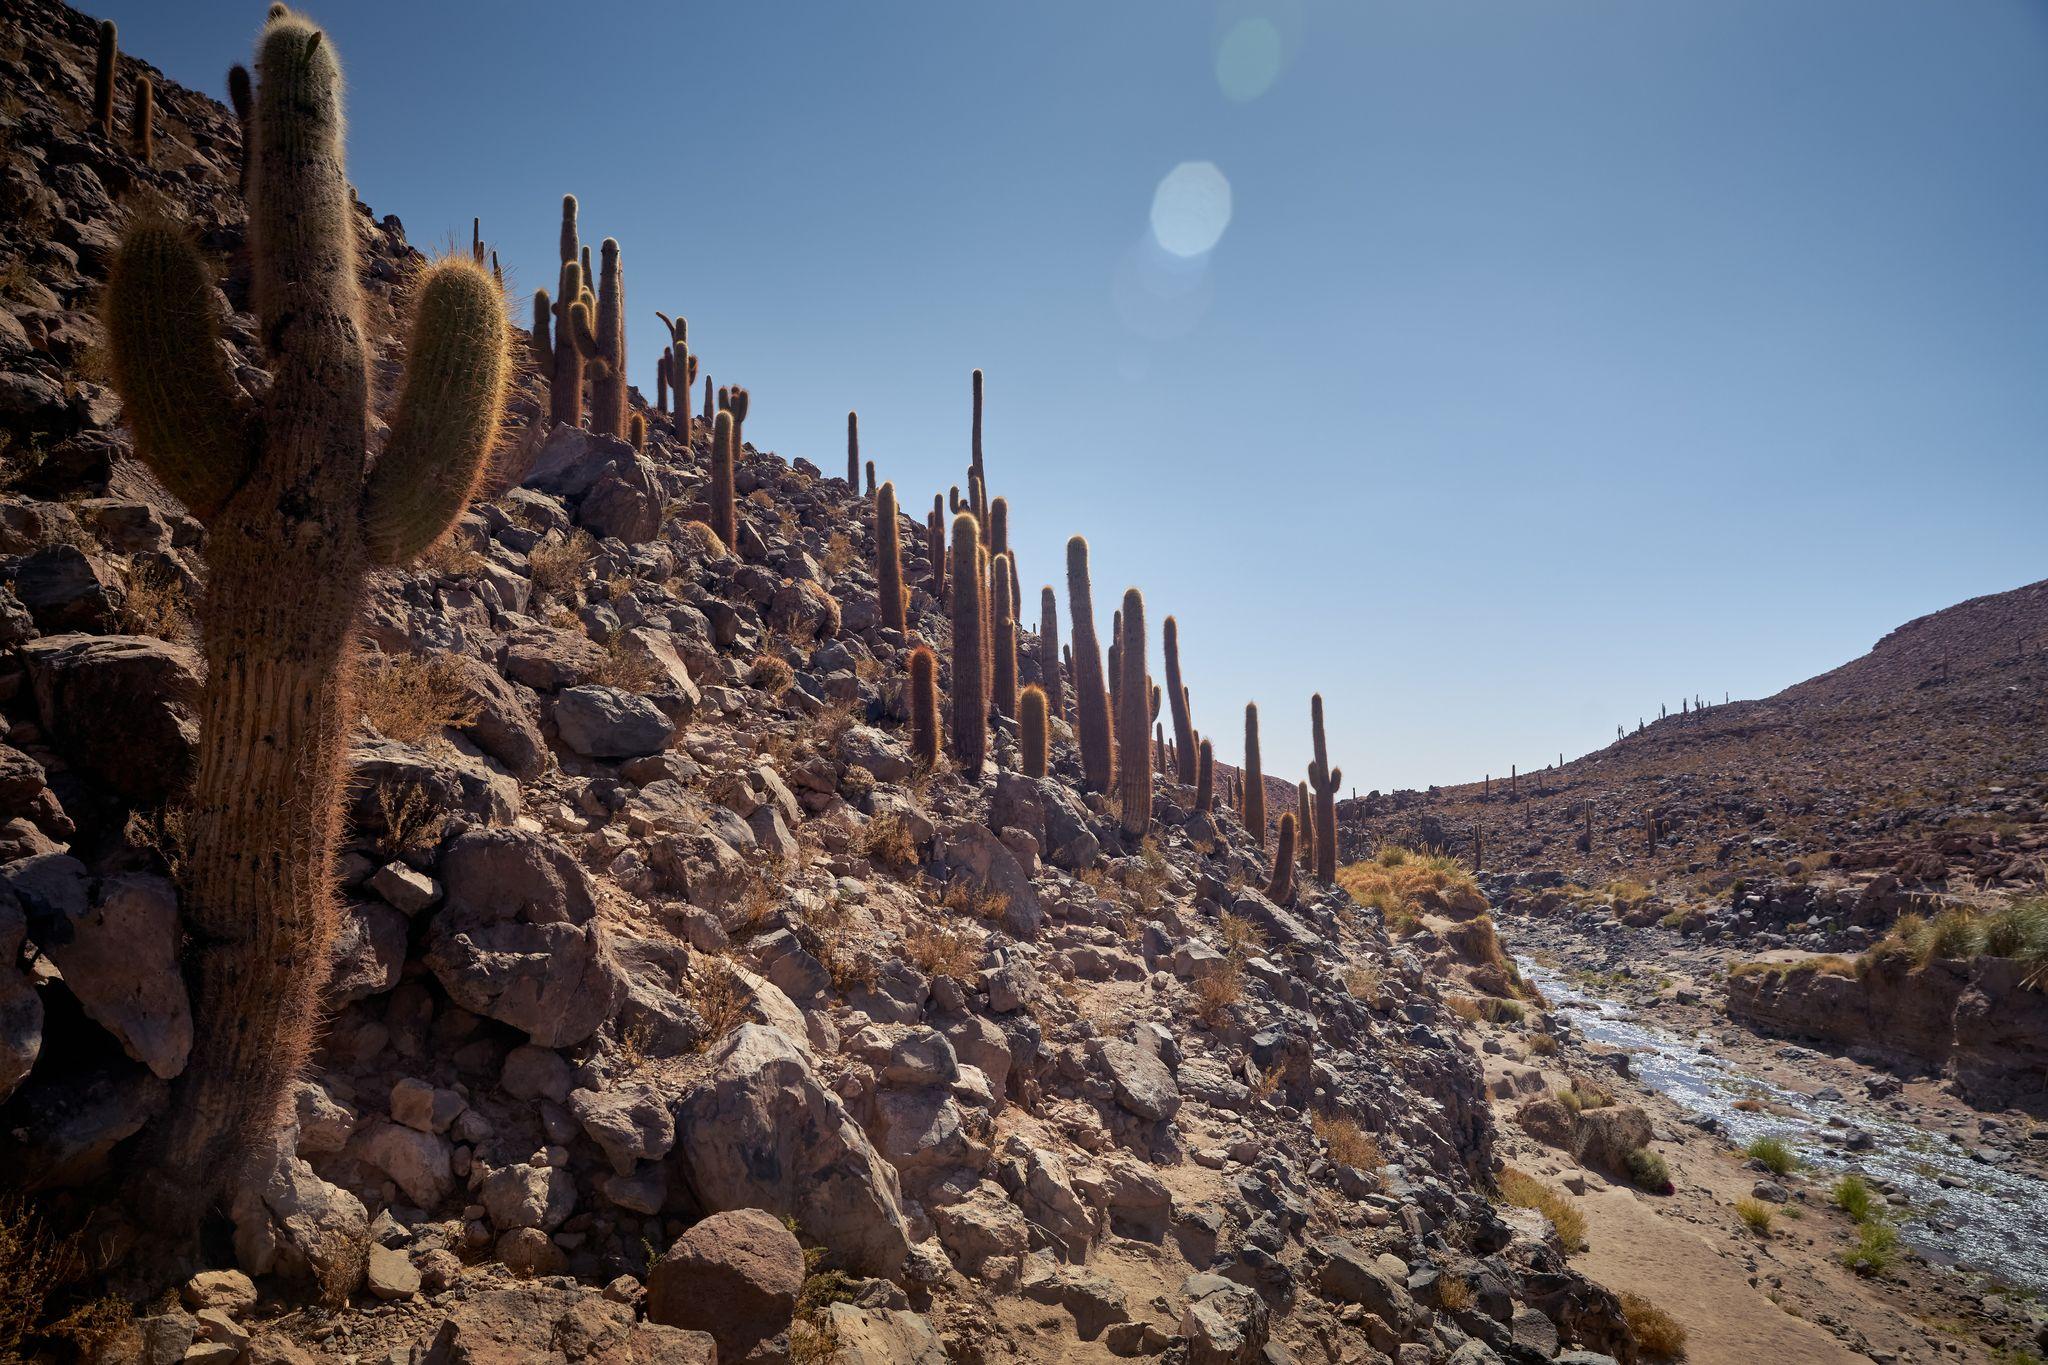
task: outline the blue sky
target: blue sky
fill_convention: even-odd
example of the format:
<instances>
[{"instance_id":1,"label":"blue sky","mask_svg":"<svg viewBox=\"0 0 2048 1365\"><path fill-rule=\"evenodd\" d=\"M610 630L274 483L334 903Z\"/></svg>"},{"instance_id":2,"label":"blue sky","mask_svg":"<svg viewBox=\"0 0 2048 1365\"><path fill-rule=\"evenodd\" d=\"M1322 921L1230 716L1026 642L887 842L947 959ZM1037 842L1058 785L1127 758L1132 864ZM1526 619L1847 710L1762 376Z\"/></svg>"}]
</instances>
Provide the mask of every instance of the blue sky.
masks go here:
<instances>
[{"instance_id":1,"label":"blue sky","mask_svg":"<svg viewBox=\"0 0 2048 1365\"><path fill-rule=\"evenodd\" d=\"M1589 750L1681 694L1762 696L1860 653L1908 617L2048 575L2041 524L2048 464L2048 8L2033 0L1298 0L722 5L351 0L311 8L332 31L352 81L351 167L364 199L427 247L463 241L477 213L523 294L552 280L559 195L580 195L585 239L623 243L636 381L651 391L660 310L685 313L709 373L753 390L752 440L839 469L846 409L861 411L864 448L914 509L963 476L970 368L987 370L991 491L1008 496L1029 603L1076 531L1092 540L1099 613L1135 582L1155 619L1178 616L1197 723L1235 761L1244 700L1260 701L1268 771L1300 775L1311 690L1325 693L1335 760L1359 789L1466 780ZM263 5L100 0L131 51L218 95L228 63L246 58ZM1187 259L1217 228L1213 196L1153 227L1154 191L1183 163L1210 163L1229 185L1229 218L1212 248Z\"/></svg>"}]
</instances>

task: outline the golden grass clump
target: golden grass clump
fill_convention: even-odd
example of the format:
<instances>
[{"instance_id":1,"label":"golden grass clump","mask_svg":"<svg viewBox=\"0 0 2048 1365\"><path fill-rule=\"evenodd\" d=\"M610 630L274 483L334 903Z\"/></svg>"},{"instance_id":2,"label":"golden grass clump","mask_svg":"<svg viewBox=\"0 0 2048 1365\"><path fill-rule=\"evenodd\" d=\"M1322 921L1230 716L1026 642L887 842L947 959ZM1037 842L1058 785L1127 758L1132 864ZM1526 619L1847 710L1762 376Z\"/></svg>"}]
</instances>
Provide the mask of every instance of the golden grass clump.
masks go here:
<instances>
[{"instance_id":1,"label":"golden grass clump","mask_svg":"<svg viewBox=\"0 0 2048 1365\"><path fill-rule=\"evenodd\" d=\"M1736 1213L1747 1229L1762 1239L1769 1236L1776 1212L1775 1208L1767 1202L1751 1197L1744 1197L1737 1200L1734 1206Z\"/></svg>"},{"instance_id":2,"label":"golden grass clump","mask_svg":"<svg viewBox=\"0 0 2048 1365\"><path fill-rule=\"evenodd\" d=\"M547 539L537 544L529 554L530 577L536 589L550 596L566 601L574 601L578 595L595 554L595 542L586 531L578 529L564 540Z\"/></svg>"},{"instance_id":3,"label":"golden grass clump","mask_svg":"<svg viewBox=\"0 0 2048 1365\"><path fill-rule=\"evenodd\" d=\"M1505 1167L1499 1178L1499 1188L1502 1199L1508 1204L1540 1212L1551 1222L1567 1254L1581 1250L1586 1246L1587 1223L1584 1214L1562 1191L1514 1167Z\"/></svg>"},{"instance_id":4,"label":"golden grass clump","mask_svg":"<svg viewBox=\"0 0 2048 1365\"><path fill-rule=\"evenodd\" d=\"M1225 961L1205 974L1196 977L1191 984L1197 1017L1213 1028L1227 1020L1230 1009L1242 1000L1244 987L1242 964L1238 959L1226 956Z\"/></svg>"},{"instance_id":5,"label":"golden grass clump","mask_svg":"<svg viewBox=\"0 0 2048 1365\"><path fill-rule=\"evenodd\" d=\"M855 853L879 865L895 867L911 867L919 862L919 850L909 821L897 813L886 811L871 818L859 831L853 842Z\"/></svg>"},{"instance_id":6,"label":"golden grass clump","mask_svg":"<svg viewBox=\"0 0 2048 1365\"><path fill-rule=\"evenodd\" d=\"M764 653L757 656L752 663L746 676L747 683L778 698L794 684L794 674L789 664L773 654Z\"/></svg>"},{"instance_id":7,"label":"golden grass clump","mask_svg":"<svg viewBox=\"0 0 2048 1365\"><path fill-rule=\"evenodd\" d=\"M418 744L450 728L462 728L477 721L481 706L471 693L458 662L448 655L392 655L379 666L363 668L358 690L361 707L380 734L404 744Z\"/></svg>"},{"instance_id":8,"label":"golden grass clump","mask_svg":"<svg viewBox=\"0 0 2048 1365\"><path fill-rule=\"evenodd\" d=\"M980 946L973 935L934 925L920 925L907 932L904 941L905 957L929 978L947 977L960 982L970 982L977 971L981 955Z\"/></svg>"},{"instance_id":9,"label":"golden grass clump","mask_svg":"<svg viewBox=\"0 0 2048 1365\"><path fill-rule=\"evenodd\" d=\"M1686 1356L1686 1330L1669 1314L1640 1295L1625 1292L1619 1295L1624 1316L1639 1347L1653 1359L1678 1360Z\"/></svg>"},{"instance_id":10,"label":"golden grass clump","mask_svg":"<svg viewBox=\"0 0 2048 1365\"><path fill-rule=\"evenodd\" d=\"M1364 1171L1374 1171L1384 1165L1384 1154L1376 1138L1364 1130L1351 1117L1326 1111L1317 1111L1311 1115L1311 1126L1317 1137L1324 1142L1332 1159L1343 1165Z\"/></svg>"},{"instance_id":11,"label":"golden grass clump","mask_svg":"<svg viewBox=\"0 0 2048 1365\"><path fill-rule=\"evenodd\" d=\"M698 1045L700 1050L706 1049L739 1027L745 1020L752 1001L752 992L731 965L718 957L704 957L694 966L689 983L689 999L703 1023L705 1031Z\"/></svg>"},{"instance_id":12,"label":"golden grass clump","mask_svg":"<svg viewBox=\"0 0 2048 1365\"><path fill-rule=\"evenodd\" d=\"M1383 844L1370 859L1338 868L1337 883L1359 903L1380 912L1390 932L1405 936L1421 928L1420 914L1424 896L1441 897L1447 892L1465 891L1478 895L1478 886L1469 869L1457 858L1447 854L1415 851L1396 844Z\"/></svg>"}]
</instances>

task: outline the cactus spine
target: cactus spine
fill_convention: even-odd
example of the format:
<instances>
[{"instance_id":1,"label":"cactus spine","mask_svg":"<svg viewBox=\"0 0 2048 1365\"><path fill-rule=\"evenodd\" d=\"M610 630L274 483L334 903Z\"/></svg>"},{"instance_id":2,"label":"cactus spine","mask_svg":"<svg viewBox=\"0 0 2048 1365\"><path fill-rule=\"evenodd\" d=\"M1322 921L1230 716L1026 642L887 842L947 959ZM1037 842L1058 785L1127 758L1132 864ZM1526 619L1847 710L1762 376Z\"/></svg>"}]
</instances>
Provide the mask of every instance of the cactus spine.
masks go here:
<instances>
[{"instance_id":1,"label":"cactus spine","mask_svg":"<svg viewBox=\"0 0 2048 1365\"><path fill-rule=\"evenodd\" d=\"M937 657L928 646L920 644L911 651L909 662L913 762L918 770L928 772L937 764L939 753L939 706Z\"/></svg>"},{"instance_id":2,"label":"cactus spine","mask_svg":"<svg viewBox=\"0 0 2048 1365\"><path fill-rule=\"evenodd\" d=\"M978 559L981 554L979 526L971 513L963 511L955 517L952 530L953 576L952 625L953 667L952 743L954 760L970 783L979 780L986 755L987 739L986 716L986 594Z\"/></svg>"},{"instance_id":3,"label":"cactus spine","mask_svg":"<svg viewBox=\"0 0 2048 1365\"><path fill-rule=\"evenodd\" d=\"M115 85L118 56L118 40L116 26L110 19L99 24L94 87L95 125L102 136L111 140L114 133L114 107Z\"/></svg>"},{"instance_id":4,"label":"cactus spine","mask_svg":"<svg viewBox=\"0 0 2048 1365\"><path fill-rule=\"evenodd\" d=\"M1341 787L1342 769L1332 769L1329 764L1326 745L1322 698L1318 692L1311 697L1313 757L1308 776L1315 795L1314 813L1316 850L1315 869L1317 878L1326 884L1334 882L1337 856L1337 832L1335 810L1335 794Z\"/></svg>"},{"instance_id":5,"label":"cactus spine","mask_svg":"<svg viewBox=\"0 0 2048 1365\"><path fill-rule=\"evenodd\" d=\"M1142 595L1135 587L1126 590L1121 614L1122 636L1120 651L1122 710L1116 721L1122 747L1118 767L1119 798L1122 806L1120 824L1126 836L1141 837L1149 829L1153 775L1146 752L1148 705L1145 611Z\"/></svg>"},{"instance_id":6,"label":"cactus spine","mask_svg":"<svg viewBox=\"0 0 2048 1365\"><path fill-rule=\"evenodd\" d=\"M1114 776L1111 716L1099 644L1095 632L1088 561L1088 546L1084 536L1072 536L1067 547L1067 575L1072 636L1071 649L1076 720L1085 789L1105 793L1110 790Z\"/></svg>"},{"instance_id":7,"label":"cactus spine","mask_svg":"<svg viewBox=\"0 0 2048 1365\"><path fill-rule=\"evenodd\" d=\"M1018 685L1017 627L1013 609L1011 560L1007 554L999 554L992 557L990 604L992 663L991 679L994 708L999 715L1012 718L1017 717Z\"/></svg>"},{"instance_id":8,"label":"cactus spine","mask_svg":"<svg viewBox=\"0 0 2048 1365\"><path fill-rule=\"evenodd\" d=\"M1294 899L1294 869L1297 819L1293 812L1281 814L1272 877L1266 889L1267 897L1277 904L1286 905Z\"/></svg>"},{"instance_id":9,"label":"cactus spine","mask_svg":"<svg viewBox=\"0 0 2048 1365\"><path fill-rule=\"evenodd\" d=\"M1170 702L1176 748L1176 780L1183 786L1193 785L1197 779L1196 765L1197 758L1192 729L1189 698L1182 681L1179 653L1177 620L1170 614L1164 621L1162 630L1165 667L1165 691Z\"/></svg>"},{"instance_id":10,"label":"cactus spine","mask_svg":"<svg viewBox=\"0 0 2048 1365\"><path fill-rule=\"evenodd\" d=\"M847 415L847 483L850 490L859 488L861 461L860 460L857 411L849 411Z\"/></svg>"},{"instance_id":11,"label":"cactus spine","mask_svg":"<svg viewBox=\"0 0 2048 1365\"><path fill-rule=\"evenodd\" d=\"M1050 585L1045 585L1041 593L1041 611L1038 636L1038 650L1040 685L1046 693L1049 716L1060 718L1064 713L1056 594Z\"/></svg>"},{"instance_id":12,"label":"cactus spine","mask_svg":"<svg viewBox=\"0 0 2048 1365\"><path fill-rule=\"evenodd\" d=\"M1262 853L1266 843L1266 810L1259 736L1259 717L1256 703L1247 703L1245 709L1245 735L1241 803L1244 823Z\"/></svg>"},{"instance_id":13,"label":"cactus spine","mask_svg":"<svg viewBox=\"0 0 2048 1365\"><path fill-rule=\"evenodd\" d=\"M1048 699L1044 689L1031 684L1023 689L1020 699L1020 743L1022 772L1028 777L1043 778L1047 775L1049 734Z\"/></svg>"},{"instance_id":14,"label":"cactus spine","mask_svg":"<svg viewBox=\"0 0 2048 1365\"><path fill-rule=\"evenodd\" d=\"M256 411L243 409L221 360L211 272L181 227L145 215L131 224L117 252L103 301L110 362L143 460L209 527L201 633L207 661L196 772L188 809L194 835L181 909L190 943L196 1043L169 1109L151 1134L134 1198L162 1261L190 1245L204 1211L273 1135L310 1050L337 917L333 859L341 822L345 742L356 717L347 678L367 570L404 564L444 535L464 507L497 432L508 365L502 295L470 260L445 260L427 269L419 287L405 379L382 455L368 468L368 353L362 323L353 203L342 152L341 72L320 29L277 6L260 39L250 186L250 236L255 305L276 378Z\"/></svg>"},{"instance_id":15,"label":"cactus spine","mask_svg":"<svg viewBox=\"0 0 2048 1365\"><path fill-rule=\"evenodd\" d=\"M138 78L135 89L134 107L131 118L131 137L134 154L143 164L148 165L153 161L154 141L153 127L154 117L154 89L150 78L146 75Z\"/></svg>"},{"instance_id":16,"label":"cactus spine","mask_svg":"<svg viewBox=\"0 0 2048 1365\"><path fill-rule=\"evenodd\" d=\"M899 518L895 488L892 482L881 485L875 507L875 536L880 617L883 627L900 633L906 630L905 603L906 594L902 579Z\"/></svg>"}]
</instances>

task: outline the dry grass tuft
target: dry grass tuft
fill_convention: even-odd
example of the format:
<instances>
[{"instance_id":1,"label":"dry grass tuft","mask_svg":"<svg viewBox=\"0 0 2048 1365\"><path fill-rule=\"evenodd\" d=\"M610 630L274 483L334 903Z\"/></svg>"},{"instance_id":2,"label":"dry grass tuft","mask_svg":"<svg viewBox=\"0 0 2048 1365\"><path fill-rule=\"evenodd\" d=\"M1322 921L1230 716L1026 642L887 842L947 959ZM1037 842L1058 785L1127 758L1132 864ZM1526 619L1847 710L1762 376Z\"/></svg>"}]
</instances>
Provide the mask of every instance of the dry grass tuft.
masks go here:
<instances>
[{"instance_id":1,"label":"dry grass tuft","mask_svg":"<svg viewBox=\"0 0 2048 1365\"><path fill-rule=\"evenodd\" d=\"M31 1206L11 1198L0 1204L0 1361L58 1358L32 1346L68 1344L86 1358L130 1317L126 1305L112 1295L65 1309L57 1306L66 1288L84 1279L88 1266L78 1237L61 1235Z\"/></svg>"},{"instance_id":2,"label":"dry grass tuft","mask_svg":"<svg viewBox=\"0 0 2048 1365\"><path fill-rule=\"evenodd\" d=\"M434 805L431 796L419 784L408 784L401 788L382 788L378 794L378 805L384 828L374 845L388 859L428 853L440 843L448 822L447 813Z\"/></svg>"},{"instance_id":3,"label":"dry grass tuft","mask_svg":"<svg viewBox=\"0 0 2048 1365\"><path fill-rule=\"evenodd\" d=\"M125 595L119 610L122 630L130 634L153 637L176 643L196 643L198 633L191 615L191 606L182 583L173 575L154 567L132 566L124 573Z\"/></svg>"},{"instance_id":4,"label":"dry grass tuft","mask_svg":"<svg viewBox=\"0 0 2048 1365\"><path fill-rule=\"evenodd\" d=\"M842 531L834 531L828 538L819 564L825 572L835 577L853 565L855 561L855 551L851 539Z\"/></svg>"},{"instance_id":5,"label":"dry grass tuft","mask_svg":"<svg viewBox=\"0 0 2048 1365\"><path fill-rule=\"evenodd\" d=\"M878 865L899 868L915 866L919 861L919 852L909 820L893 812L885 812L870 819L859 831L853 842L854 853Z\"/></svg>"},{"instance_id":6,"label":"dry grass tuft","mask_svg":"<svg viewBox=\"0 0 2048 1365\"><path fill-rule=\"evenodd\" d=\"M436 576L454 578L470 578L481 574L487 562L483 553L463 543L456 537L448 536L437 542L420 555L417 561L418 568Z\"/></svg>"},{"instance_id":7,"label":"dry grass tuft","mask_svg":"<svg viewBox=\"0 0 2048 1365\"><path fill-rule=\"evenodd\" d=\"M692 972L689 987L689 999L706 1028L698 1049L706 1049L739 1027L745 1020L752 998L751 991L727 962L717 957L699 958Z\"/></svg>"},{"instance_id":8,"label":"dry grass tuft","mask_svg":"<svg viewBox=\"0 0 2048 1365\"><path fill-rule=\"evenodd\" d=\"M1336 880L1360 904L1379 910L1391 928L1398 922L1413 923L1423 894L1466 889L1477 895L1478 886L1469 869L1458 859L1448 854L1417 852L1398 845L1383 845L1371 859L1339 868Z\"/></svg>"},{"instance_id":9,"label":"dry grass tuft","mask_svg":"<svg viewBox=\"0 0 2048 1365\"><path fill-rule=\"evenodd\" d=\"M597 670L595 681L635 693L645 693L654 689L662 680L662 674L651 658L628 647L623 634L618 634L607 644L605 661Z\"/></svg>"},{"instance_id":10,"label":"dry grass tuft","mask_svg":"<svg viewBox=\"0 0 2048 1365\"><path fill-rule=\"evenodd\" d=\"M764 653L755 657L745 677L748 684L778 698L794 684L794 674L789 664L775 655Z\"/></svg>"},{"instance_id":11,"label":"dry grass tuft","mask_svg":"<svg viewBox=\"0 0 2048 1365\"><path fill-rule=\"evenodd\" d=\"M1332 1159L1344 1165L1365 1171L1377 1170L1384 1165L1384 1154L1375 1137L1363 1129L1350 1117L1320 1110L1311 1116L1311 1125L1315 1133L1325 1144Z\"/></svg>"},{"instance_id":12,"label":"dry grass tuft","mask_svg":"<svg viewBox=\"0 0 2048 1365\"><path fill-rule=\"evenodd\" d=\"M363 668L358 690L362 710L380 733L401 743L418 744L449 728L461 728L476 722L481 709L470 693L458 664L446 655L391 655L381 666Z\"/></svg>"},{"instance_id":13,"label":"dry grass tuft","mask_svg":"<svg viewBox=\"0 0 2048 1365\"><path fill-rule=\"evenodd\" d=\"M537 544L529 554L530 577L536 590L566 602L577 600L595 552L595 541L584 530L576 529L563 541L550 538Z\"/></svg>"},{"instance_id":14,"label":"dry grass tuft","mask_svg":"<svg viewBox=\"0 0 2048 1365\"><path fill-rule=\"evenodd\" d=\"M1243 968L1236 959L1226 959L1224 963L1206 974L1196 977L1191 986L1197 1017L1210 1027L1218 1027L1228 1019L1230 1009L1243 999Z\"/></svg>"},{"instance_id":15,"label":"dry grass tuft","mask_svg":"<svg viewBox=\"0 0 2048 1365\"><path fill-rule=\"evenodd\" d=\"M1735 1201L1734 1209L1747 1229L1761 1238L1769 1237L1776 1211L1775 1207L1764 1201L1751 1197L1744 1197Z\"/></svg>"},{"instance_id":16,"label":"dry grass tuft","mask_svg":"<svg viewBox=\"0 0 2048 1365\"><path fill-rule=\"evenodd\" d=\"M1585 1249L1587 1226L1585 1216L1572 1201L1559 1190L1513 1167L1505 1167L1499 1179L1501 1198L1508 1204L1537 1211L1549 1219L1567 1253Z\"/></svg>"},{"instance_id":17,"label":"dry grass tuft","mask_svg":"<svg viewBox=\"0 0 2048 1365\"><path fill-rule=\"evenodd\" d=\"M976 973L981 954L980 946L973 935L931 925L919 925L906 934L904 944L906 958L929 978L947 977L960 982L970 982Z\"/></svg>"},{"instance_id":18,"label":"dry grass tuft","mask_svg":"<svg viewBox=\"0 0 2048 1365\"><path fill-rule=\"evenodd\" d=\"M1686 1353L1687 1332L1671 1315L1640 1295L1625 1292L1619 1295L1625 1319L1640 1348L1652 1358L1666 1360L1683 1359Z\"/></svg>"},{"instance_id":19,"label":"dry grass tuft","mask_svg":"<svg viewBox=\"0 0 2048 1365\"><path fill-rule=\"evenodd\" d=\"M1474 1296L1469 1281L1460 1275L1446 1274L1439 1277L1435 1287L1436 1306L1447 1312L1455 1313L1464 1311L1471 1306Z\"/></svg>"},{"instance_id":20,"label":"dry grass tuft","mask_svg":"<svg viewBox=\"0 0 2048 1365\"><path fill-rule=\"evenodd\" d=\"M1265 947L1264 935L1250 920L1225 910L1219 917L1219 928L1224 950L1228 955L1247 959L1261 954Z\"/></svg>"}]
</instances>

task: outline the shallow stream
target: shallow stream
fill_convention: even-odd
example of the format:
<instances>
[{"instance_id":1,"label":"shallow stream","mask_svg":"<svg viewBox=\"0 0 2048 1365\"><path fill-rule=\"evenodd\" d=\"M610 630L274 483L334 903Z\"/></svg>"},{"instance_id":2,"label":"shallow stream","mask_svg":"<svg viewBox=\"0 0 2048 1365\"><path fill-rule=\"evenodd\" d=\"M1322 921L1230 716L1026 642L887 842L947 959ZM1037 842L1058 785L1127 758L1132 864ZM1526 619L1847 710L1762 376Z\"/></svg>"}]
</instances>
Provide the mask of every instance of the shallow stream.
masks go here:
<instances>
[{"instance_id":1,"label":"shallow stream","mask_svg":"<svg viewBox=\"0 0 2048 1365\"><path fill-rule=\"evenodd\" d=\"M1557 1013L1589 1040L1629 1050L1632 1074L1693 1114L1711 1116L1737 1148L1759 1137L1779 1137L1810 1167L1828 1177L1851 1169L1888 1183L1900 1236L1930 1261L1975 1270L2034 1293L2048 1293L2048 1182L1998 1164L2001 1154L1987 1150L1981 1160L1949 1133L1922 1130L1859 1096L1825 1100L1784 1088L1701 1046L1712 1038L1681 1037L1642 1020L1631 1007L1593 993L1527 957L1517 957L1523 973L1539 987ZM1736 1102L1749 1097L1794 1114L1737 1110ZM1875 1140L1869 1150L1847 1151L1844 1140L1858 1130Z\"/></svg>"}]
</instances>

